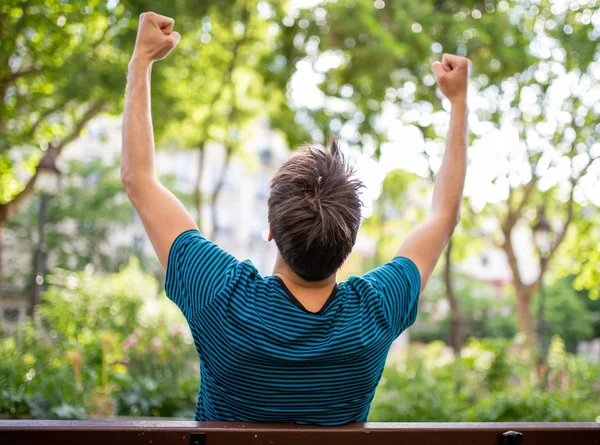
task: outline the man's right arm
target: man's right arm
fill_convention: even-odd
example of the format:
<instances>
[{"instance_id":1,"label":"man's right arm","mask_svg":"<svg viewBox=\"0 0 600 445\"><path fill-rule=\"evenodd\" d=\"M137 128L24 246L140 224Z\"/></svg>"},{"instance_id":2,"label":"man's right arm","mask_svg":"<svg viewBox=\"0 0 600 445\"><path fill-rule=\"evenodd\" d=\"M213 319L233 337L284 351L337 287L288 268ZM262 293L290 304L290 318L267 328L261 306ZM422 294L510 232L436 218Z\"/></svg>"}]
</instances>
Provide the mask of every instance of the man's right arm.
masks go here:
<instances>
[{"instance_id":1,"label":"man's right arm","mask_svg":"<svg viewBox=\"0 0 600 445\"><path fill-rule=\"evenodd\" d=\"M418 268L421 280L421 292L425 288L436 264L451 236L459 220L461 203L466 171L466 156L468 128L467 90L470 62L467 58L444 54L441 62L435 62L432 68L441 91L451 101L451 116L445 151L441 166L435 179L431 214L428 219L411 233L396 253L396 257L405 257L411 260Z\"/></svg>"}]
</instances>

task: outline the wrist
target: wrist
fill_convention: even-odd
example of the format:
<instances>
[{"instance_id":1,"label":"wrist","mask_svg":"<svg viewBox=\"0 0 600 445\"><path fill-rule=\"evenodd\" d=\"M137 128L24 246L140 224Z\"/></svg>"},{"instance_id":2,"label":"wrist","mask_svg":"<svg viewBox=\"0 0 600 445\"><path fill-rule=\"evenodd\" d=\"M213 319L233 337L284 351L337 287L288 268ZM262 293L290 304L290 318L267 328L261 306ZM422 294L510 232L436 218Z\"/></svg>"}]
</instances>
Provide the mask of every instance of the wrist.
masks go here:
<instances>
[{"instance_id":1,"label":"wrist","mask_svg":"<svg viewBox=\"0 0 600 445\"><path fill-rule=\"evenodd\" d=\"M460 110L462 111L466 110L467 106L467 100L466 95L461 95L463 96L452 98L450 101L451 105L451 109L452 111L456 110Z\"/></svg>"},{"instance_id":2,"label":"wrist","mask_svg":"<svg viewBox=\"0 0 600 445\"><path fill-rule=\"evenodd\" d=\"M134 53L131 58L128 65L128 70L130 71L134 70L139 71L146 71L150 69L153 63L154 62L150 59Z\"/></svg>"}]
</instances>

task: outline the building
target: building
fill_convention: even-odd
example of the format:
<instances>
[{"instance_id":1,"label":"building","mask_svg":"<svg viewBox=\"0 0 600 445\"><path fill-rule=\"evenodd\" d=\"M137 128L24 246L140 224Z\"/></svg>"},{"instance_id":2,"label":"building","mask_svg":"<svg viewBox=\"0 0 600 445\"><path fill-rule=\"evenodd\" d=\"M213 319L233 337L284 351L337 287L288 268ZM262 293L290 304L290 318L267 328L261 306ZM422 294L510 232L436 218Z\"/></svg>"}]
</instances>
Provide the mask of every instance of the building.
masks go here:
<instances>
[{"instance_id":1,"label":"building","mask_svg":"<svg viewBox=\"0 0 600 445\"><path fill-rule=\"evenodd\" d=\"M279 135L263 126L256 137L246 143L240 156L233 157L224 179L223 185L215 210L208 201L202 205L202 229L210 238L239 259L251 259L261 273L269 273L275 261L276 247L267 241L267 204L269 180L278 167L289 155L286 144ZM60 158L63 165L72 160L99 159L111 165L120 154L121 140L121 119L100 116L89 124L87 134L68 147ZM176 189L183 193L192 194L198 172L199 158L198 150L158 149L156 155L157 174L174 176ZM206 202L217 184L224 161L224 150L220 144L208 144L205 150L201 190ZM115 248L141 242L146 253L153 256L153 251L140 220L136 217L128 229L115 231L110 238ZM212 224L214 210L218 213L218 230L216 234ZM189 209L195 218L195 209Z\"/></svg>"}]
</instances>

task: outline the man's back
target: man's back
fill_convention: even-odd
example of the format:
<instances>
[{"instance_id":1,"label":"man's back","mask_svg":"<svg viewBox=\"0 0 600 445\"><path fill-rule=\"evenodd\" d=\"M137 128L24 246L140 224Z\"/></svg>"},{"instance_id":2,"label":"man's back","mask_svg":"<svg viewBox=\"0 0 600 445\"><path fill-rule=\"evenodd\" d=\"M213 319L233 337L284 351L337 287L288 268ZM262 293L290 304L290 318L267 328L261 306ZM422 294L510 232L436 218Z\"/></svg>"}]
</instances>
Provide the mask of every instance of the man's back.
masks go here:
<instances>
[{"instance_id":1,"label":"man's back","mask_svg":"<svg viewBox=\"0 0 600 445\"><path fill-rule=\"evenodd\" d=\"M277 276L261 277L250 262L239 262L200 235L195 229L180 235L173 244L167 268L167 295L181 308L189 323L201 361L201 386L195 418L199 421L234 421L289 422L330 425L365 421L392 342L405 329L413 323L416 316L420 284L418 271L413 263L405 258L397 258L363 277L353 277L335 287L330 297L319 312L312 313L303 308Z\"/></svg>"}]
</instances>

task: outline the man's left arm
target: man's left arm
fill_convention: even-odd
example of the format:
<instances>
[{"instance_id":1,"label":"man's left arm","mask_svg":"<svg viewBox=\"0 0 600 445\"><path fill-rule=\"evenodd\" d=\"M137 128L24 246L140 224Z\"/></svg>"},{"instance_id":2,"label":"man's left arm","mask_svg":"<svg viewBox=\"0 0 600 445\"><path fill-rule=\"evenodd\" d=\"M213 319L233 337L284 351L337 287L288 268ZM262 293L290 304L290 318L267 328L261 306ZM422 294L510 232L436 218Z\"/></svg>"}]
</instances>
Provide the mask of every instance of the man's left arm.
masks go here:
<instances>
[{"instance_id":1,"label":"man's left arm","mask_svg":"<svg viewBox=\"0 0 600 445\"><path fill-rule=\"evenodd\" d=\"M170 249L175 239L184 231L198 228L189 213L174 195L159 182L156 176L154 164L154 141L150 105L150 77L153 62L166 56L179 42L179 34L173 31L174 20L149 12L141 15L135 49L128 68L128 73L123 124L121 163L121 178L128 196L138 213L161 264L166 268Z\"/></svg>"}]
</instances>

